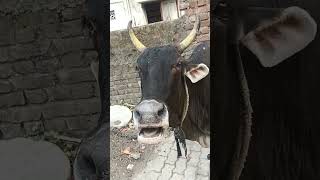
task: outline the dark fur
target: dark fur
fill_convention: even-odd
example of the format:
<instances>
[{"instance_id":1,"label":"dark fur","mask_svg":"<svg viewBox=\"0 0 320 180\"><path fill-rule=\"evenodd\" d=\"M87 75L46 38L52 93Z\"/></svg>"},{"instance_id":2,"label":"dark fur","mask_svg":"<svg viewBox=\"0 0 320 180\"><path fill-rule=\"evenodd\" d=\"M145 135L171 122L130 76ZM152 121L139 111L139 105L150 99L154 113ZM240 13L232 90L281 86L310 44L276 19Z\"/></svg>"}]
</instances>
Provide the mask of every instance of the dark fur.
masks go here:
<instances>
[{"instance_id":1,"label":"dark fur","mask_svg":"<svg viewBox=\"0 0 320 180\"><path fill-rule=\"evenodd\" d=\"M253 110L252 138L247 158L240 180L315 180L320 179L320 145L318 141L320 134L320 127L318 122L320 117L319 109L320 91L319 81L320 73L318 69L320 65L318 60L320 43L319 35L317 35L315 40L304 49L288 59L283 63L271 68L263 68L256 57L245 47L240 48L241 57L248 82ZM241 103L233 99L238 97L240 90L238 86L239 82L234 71L236 66L234 48L235 44L227 43L229 38L228 29L233 27L220 22L215 22L214 53L212 59L216 70L214 74L214 87L218 86L218 91L214 88L214 95L221 98L214 101L214 118L213 125L214 129L213 149L214 159L213 164L216 174L218 180L229 180L231 162L231 158L235 156L236 151L234 146L237 142L237 134L240 121L237 113L233 116L227 113L236 112ZM318 8L320 2L312 0L298 4L305 9L319 22L320 14ZM219 108L217 102L222 104ZM259 13L255 15L259 18ZM232 84L236 85L232 89Z\"/></svg>"},{"instance_id":2,"label":"dark fur","mask_svg":"<svg viewBox=\"0 0 320 180\"><path fill-rule=\"evenodd\" d=\"M137 67L139 71L139 75L141 80L142 96L142 100L154 98L155 99L163 102L167 99L170 94L170 85L179 80L177 73L173 74L171 71L173 66L177 64L179 56L177 49L173 46L164 46L162 47L147 48L139 57L137 61Z\"/></svg>"},{"instance_id":3,"label":"dark fur","mask_svg":"<svg viewBox=\"0 0 320 180\"><path fill-rule=\"evenodd\" d=\"M138 58L138 69L141 80L142 96L142 100L152 98L164 103L168 106L169 116L169 122L171 127L175 127L180 126L184 103L186 96L183 81L184 76L183 70L189 63L194 64L204 63L209 67L209 46L202 44L195 49L191 57L191 61L187 62L182 60L178 51L174 46L165 46L146 49ZM185 132L188 139L197 140L200 134L209 134L209 126L210 122L209 117L209 86L210 84L208 75L206 78L193 85L188 78L187 81L190 97L190 104L187 116L182 127ZM206 50L204 53L202 49L205 45ZM181 65L177 64L181 61Z\"/></svg>"},{"instance_id":4,"label":"dark fur","mask_svg":"<svg viewBox=\"0 0 320 180\"><path fill-rule=\"evenodd\" d=\"M109 92L109 74L107 68L108 67L107 60L107 39L108 31L106 22L107 20L106 15L109 4L103 1L95 0L89 0L86 5L88 10L85 18L84 25L89 25L89 29L93 31L91 34L97 51L99 56L99 71L98 75L100 91L101 111L97 126L83 138L78 150L76 158L73 167L74 172L73 172L75 180L85 179L104 180L109 179L110 175L109 160L110 160L108 151L109 147L109 121L108 123L109 115L109 108L110 104L109 99L109 95L105 92Z\"/></svg>"},{"instance_id":5,"label":"dark fur","mask_svg":"<svg viewBox=\"0 0 320 180\"><path fill-rule=\"evenodd\" d=\"M210 73L205 78L196 83L192 83L188 78L187 80L187 84L189 91L189 98L190 96L188 113L182 127L186 135L187 139L196 140L201 135L210 135L210 77ZM193 64L198 64L203 63L210 67L210 49L209 42L204 43L206 44L201 44L196 47L192 54L188 63ZM204 46L207 50L202 50Z\"/></svg>"}]
</instances>

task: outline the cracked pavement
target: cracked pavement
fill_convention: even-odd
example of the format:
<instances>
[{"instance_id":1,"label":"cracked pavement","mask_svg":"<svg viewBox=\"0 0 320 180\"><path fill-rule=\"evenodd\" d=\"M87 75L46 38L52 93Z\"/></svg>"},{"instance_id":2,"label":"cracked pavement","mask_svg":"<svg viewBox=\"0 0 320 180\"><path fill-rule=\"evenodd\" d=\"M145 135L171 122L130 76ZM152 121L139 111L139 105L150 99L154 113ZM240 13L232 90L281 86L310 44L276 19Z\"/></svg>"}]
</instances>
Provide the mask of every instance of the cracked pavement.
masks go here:
<instances>
[{"instance_id":1,"label":"cracked pavement","mask_svg":"<svg viewBox=\"0 0 320 180\"><path fill-rule=\"evenodd\" d=\"M184 155L184 152L182 148L182 157L177 158L177 153L175 141L172 134L167 140L162 143L158 145L153 154L149 159L149 160L141 171L137 172L133 175L133 180L181 180L210 180L210 160L207 159L207 155L211 152L209 148L202 148L197 142L186 140L188 151L187 159Z\"/></svg>"}]
</instances>

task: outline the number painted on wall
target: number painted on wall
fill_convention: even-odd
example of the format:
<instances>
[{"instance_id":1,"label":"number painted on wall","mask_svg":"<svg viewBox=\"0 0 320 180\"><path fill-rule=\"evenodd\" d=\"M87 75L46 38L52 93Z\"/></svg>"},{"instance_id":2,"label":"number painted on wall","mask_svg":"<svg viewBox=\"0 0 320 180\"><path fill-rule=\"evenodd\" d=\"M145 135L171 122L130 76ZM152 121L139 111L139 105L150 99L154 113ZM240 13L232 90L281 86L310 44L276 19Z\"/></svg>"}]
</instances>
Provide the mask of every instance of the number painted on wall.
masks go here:
<instances>
[{"instance_id":1,"label":"number painted on wall","mask_svg":"<svg viewBox=\"0 0 320 180\"><path fill-rule=\"evenodd\" d=\"M111 10L110 13L110 20L115 20L116 19L115 15L115 11L113 10Z\"/></svg>"}]
</instances>

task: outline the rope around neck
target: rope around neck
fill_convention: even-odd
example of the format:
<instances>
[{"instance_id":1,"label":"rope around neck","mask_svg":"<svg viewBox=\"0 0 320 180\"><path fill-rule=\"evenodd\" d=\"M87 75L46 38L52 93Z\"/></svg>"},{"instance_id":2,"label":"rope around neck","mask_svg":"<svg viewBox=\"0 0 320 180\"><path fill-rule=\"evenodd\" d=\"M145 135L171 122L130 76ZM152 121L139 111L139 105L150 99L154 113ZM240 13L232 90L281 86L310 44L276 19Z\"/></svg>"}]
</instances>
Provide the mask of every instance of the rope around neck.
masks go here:
<instances>
[{"instance_id":1,"label":"rope around neck","mask_svg":"<svg viewBox=\"0 0 320 180\"><path fill-rule=\"evenodd\" d=\"M186 93L186 97L184 105L183 112L181 120L181 122L180 126L182 127L182 125L185 119L186 115L188 111L189 103L189 94L187 85L186 80L186 79L185 75L184 75L186 71L186 69L184 69L184 73L183 72L184 78L183 77L184 85Z\"/></svg>"},{"instance_id":2,"label":"rope around neck","mask_svg":"<svg viewBox=\"0 0 320 180\"><path fill-rule=\"evenodd\" d=\"M230 180L239 180L240 177L244 168L249 149L252 134L251 130L252 122L252 116L253 110L251 104L250 98L250 94L247 80L245 74L240 53L239 47L237 44L236 49L236 50L238 57L236 60L240 84L241 89L240 90L241 95L245 108L244 106L243 112L241 112L240 120L240 124L236 146L236 151L232 160L230 171Z\"/></svg>"}]
</instances>

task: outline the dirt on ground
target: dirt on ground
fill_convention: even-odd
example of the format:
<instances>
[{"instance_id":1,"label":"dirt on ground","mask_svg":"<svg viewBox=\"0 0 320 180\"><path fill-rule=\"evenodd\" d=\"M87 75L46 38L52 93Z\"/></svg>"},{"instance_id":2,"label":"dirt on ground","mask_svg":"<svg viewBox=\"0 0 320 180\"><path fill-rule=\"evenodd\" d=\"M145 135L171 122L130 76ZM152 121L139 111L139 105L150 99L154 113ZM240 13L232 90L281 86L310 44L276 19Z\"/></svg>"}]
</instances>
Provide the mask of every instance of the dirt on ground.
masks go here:
<instances>
[{"instance_id":1,"label":"dirt on ground","mask_svg":"<svg viewBox=\"0 0 320 180\"><path fill-rule=\"evenodd\" d=\"M155 147L156 149L157 145L142 145L137 142L137 131L134 129L132 121L126 127L120 128L114 128L110 129L110 179L115 180L128 180L132 179L133 175L141 171L145 166L149 160L153 158ZM59 146L66 154L70 160L72 167L74 159L76 155L77 149L80 143L62 140L55 137L53 138L47 137L43 139L53 143ZM80 140L81 138L77 139Z\"/></svg>"},{"instance_id":2,"label":"dirt on ground","mask_svg":"<svg viewBox=\"0 0 320 180\"><path fill-rule=\"evenodd\" d=\"M110 175L110 179L115 180L127 180L131 179L136 172L140 172L147 163L150 157L153 153L156 145L142 145L137 142L137 131L132 127L132 123L129 123L130 126L119 129L110 129L110 168L111 170Z\"/></svg>"}]
</instances>

